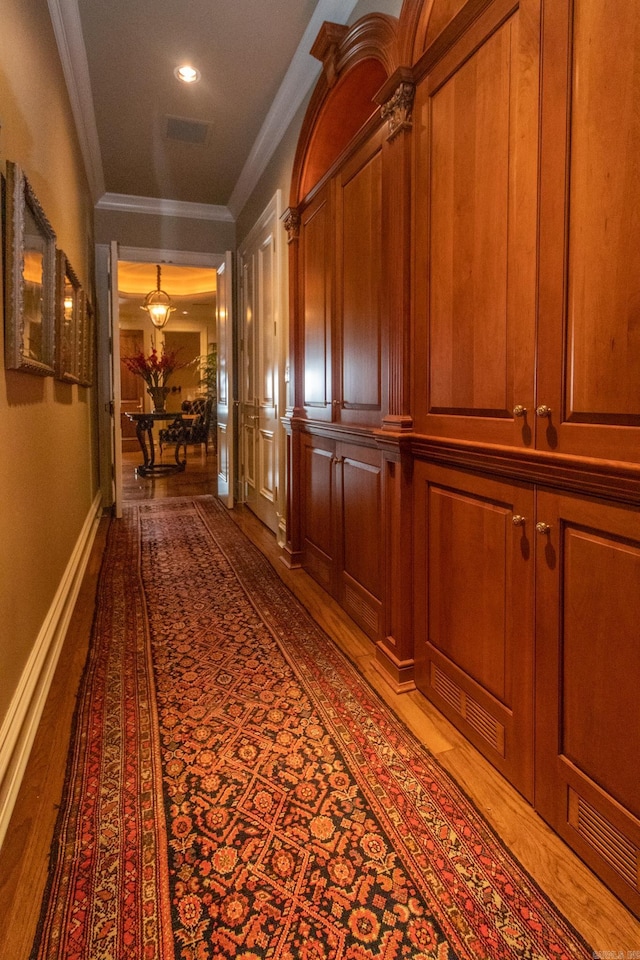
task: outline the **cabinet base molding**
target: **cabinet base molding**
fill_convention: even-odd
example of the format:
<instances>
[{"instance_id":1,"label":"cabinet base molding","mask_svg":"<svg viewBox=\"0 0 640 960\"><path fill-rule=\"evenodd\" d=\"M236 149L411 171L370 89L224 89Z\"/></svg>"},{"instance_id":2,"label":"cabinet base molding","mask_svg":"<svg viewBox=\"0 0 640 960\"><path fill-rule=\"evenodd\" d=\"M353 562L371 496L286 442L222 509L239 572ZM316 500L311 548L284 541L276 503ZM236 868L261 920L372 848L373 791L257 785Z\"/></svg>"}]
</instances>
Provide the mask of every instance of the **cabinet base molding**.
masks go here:
<instances>
[{"instance_id":1,"label":"cabinet base molding","mask_svg":"<svg viewBox=\"0 0 640 960\"><path fill-rule=\"evenodd\" d=\"M399 660L388 645L393 640L379 640L376 645L376 657L374 661L374 665L379 673L396 693L405 693L416 689L414 675L415 659Z\"/></svg>"}]
</instances>

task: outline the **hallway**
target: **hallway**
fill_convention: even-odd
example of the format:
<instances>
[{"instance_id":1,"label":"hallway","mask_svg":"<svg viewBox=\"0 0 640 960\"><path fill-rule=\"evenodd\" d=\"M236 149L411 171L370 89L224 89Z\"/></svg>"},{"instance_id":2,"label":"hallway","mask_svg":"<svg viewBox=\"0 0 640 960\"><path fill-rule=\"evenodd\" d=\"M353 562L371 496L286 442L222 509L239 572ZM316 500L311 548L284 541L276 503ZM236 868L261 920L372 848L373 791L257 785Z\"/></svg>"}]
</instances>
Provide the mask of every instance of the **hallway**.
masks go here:
<instances>
[{"instance_id":1,"label":"hallway","mask_svg":"<svg viewBox=\"0 0 640 960\"><path fill-rule=\"evenodd\" d=\"M640 945L640 925L559 840L524 801L418 692L396 696L376 671L371 642L303 570L289 570L281 563L273 536L247 509L238 506L231 515L237 524L264 553L284 581L320 624L357 666L377 692L458 781L523 865L595 950L631 951ZM4 918L0 960L27 960L36 927L39 907L46 880L49 847L60 800L77 687L83 668L93 616L95 591L109 520L103 517L90 562L4 846L0 855L0 910ZM210 492L215 481L215 457L191 450L186 472L156 481L138 481L134 474L136 454L126 455L124 478L125 500L156 499Z\"/></svg>"}]
</instances>

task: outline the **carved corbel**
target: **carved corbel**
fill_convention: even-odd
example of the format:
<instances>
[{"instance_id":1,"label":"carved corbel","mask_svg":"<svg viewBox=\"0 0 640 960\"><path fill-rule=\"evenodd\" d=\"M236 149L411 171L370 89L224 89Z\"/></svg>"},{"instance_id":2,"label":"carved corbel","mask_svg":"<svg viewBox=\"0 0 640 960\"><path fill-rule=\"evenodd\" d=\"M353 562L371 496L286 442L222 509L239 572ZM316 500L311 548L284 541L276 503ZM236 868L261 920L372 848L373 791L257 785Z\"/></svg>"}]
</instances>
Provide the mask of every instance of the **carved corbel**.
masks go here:
<instances>
[{"instance_id":1,"label":"carved corbel","mask_svg":"<svg viewBox=\"0 0 640 960\"><path fill-rule=\"evenodd\" d=\"M415 83L403 80L396 89L392 97L381 106L381 116L388 124L388 134L387 139L391 142L401 131L410 130L412 126L412 113L415 94Z\"/></svg>"},{"instance_id":2,"label":"carved corbel","mask_svg":"<svg viewBox=\"0 0 640 960\"><path fill-rule=\"evenodd\" d=\"M340 45L348 31L348 27L341 24L325 21L311 50L311 55L322 62L328 87L332 88L336 81L338 74L337 64Z\"/></svg>"},{"instance_id":3,"label":"carved corbel","mask_svg":"<svg viewBox=\"0 0 640 960\"><path fill-rule=\"evenodd\" d=\"M281 218L288 235L288 244L291 244L299 239L299 233L301 218L299 211L295 208L288 208L284 213Z\"/></svg>"}]
</instances>

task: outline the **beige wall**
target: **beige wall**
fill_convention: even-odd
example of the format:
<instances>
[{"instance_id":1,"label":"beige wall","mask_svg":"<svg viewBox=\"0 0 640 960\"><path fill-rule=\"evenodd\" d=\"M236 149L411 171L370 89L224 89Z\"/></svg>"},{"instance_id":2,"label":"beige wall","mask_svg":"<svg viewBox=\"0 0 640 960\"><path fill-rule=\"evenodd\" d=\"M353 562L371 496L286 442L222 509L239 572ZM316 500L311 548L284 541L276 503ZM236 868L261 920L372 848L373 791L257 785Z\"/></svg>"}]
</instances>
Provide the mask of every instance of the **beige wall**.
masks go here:
<instances>
[{"instance_id":1,"label":"beige wall","mask_svg":"<svg viewBox=\"0 0 640 960\"><path fill-rule=\"evenodd\" d=\"M4 345L0 344L0 727L14 701L23 672L34 650L98 489L96 422L93 390L15 371L4 371ZM0 36L0 170L4 173L7 159L17 162L24 170L57 236L58 247L64 250L85 290L92 292L93 233L92 208L50 20L46 0L3 0ZM4 305L0 304L0 314L4 325Z\"/></svg>"},{"instance_id":2,"label":"beige wall","mask_svg":"<svg viewBox=\"0 0 640 960\"><path fill-rule=\"evenodd\" d=\"M112 241L118 241L122 246L138 248L197 253L224 254L228 250L233 250L235 246L235 226L234 222L203 220L106 210L97 210L95 222L96 243L108 244Z\"/></svg>"}]
</instances>

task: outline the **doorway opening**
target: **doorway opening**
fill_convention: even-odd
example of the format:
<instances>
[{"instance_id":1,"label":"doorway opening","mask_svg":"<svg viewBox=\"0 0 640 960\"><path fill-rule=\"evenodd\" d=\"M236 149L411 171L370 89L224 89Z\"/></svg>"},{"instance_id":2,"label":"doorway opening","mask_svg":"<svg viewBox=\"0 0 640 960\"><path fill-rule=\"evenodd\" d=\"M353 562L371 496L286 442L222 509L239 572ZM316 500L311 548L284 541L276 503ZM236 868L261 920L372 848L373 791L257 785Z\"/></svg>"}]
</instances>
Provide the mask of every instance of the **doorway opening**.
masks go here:
<instances>
[{"instance_id":1,"label":"doorway opening","mask_svg":"<svg viewBox=\"0 0 640 960\"><path fill-rule=\"evenodd\" d=\"M174 308L167 326L158 331L142 308L146 294L155 287L156 263L118 260L118 314L120 370L120 427L123 500L216 492L215 370L211 370L212 359L216 356L216 270L211 268L162 263L162 287L169 295ZM208 402L207 441L187 443L185 451L186 468L176 472L160 470L157 476L140 476L137 469L143 461L143 443L152 448L155 464L170 467L176 460L176 442L162 444L160 431L170 426L171 420L154 424L150 435L139 436L136 421L129 416L150 413L154 407L144 378L128 369L121 358L142 356L149 359L154 348L159 355L174 355L179 363L167 379L166 413L188 417L195 402L204 397Z\"/></svg>"}]
</instances>

